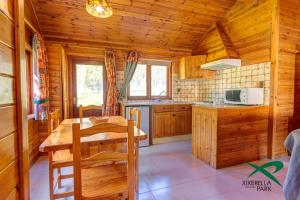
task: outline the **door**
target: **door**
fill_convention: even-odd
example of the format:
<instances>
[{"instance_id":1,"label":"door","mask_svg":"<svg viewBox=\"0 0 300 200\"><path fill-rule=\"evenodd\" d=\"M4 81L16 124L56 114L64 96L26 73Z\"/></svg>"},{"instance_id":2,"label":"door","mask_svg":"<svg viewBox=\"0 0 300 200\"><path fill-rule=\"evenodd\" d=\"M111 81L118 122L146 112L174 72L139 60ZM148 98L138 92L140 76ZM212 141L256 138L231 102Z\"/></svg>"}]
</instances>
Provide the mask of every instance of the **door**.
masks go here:
<instances>
[{"instance_id":1,"label":"door","mask_svg":"<svg viewBox=\"0 0 300 200\"><path fill-rule=\"evenodd\" d=\"M105 70L103 62L94 60L73 60L72 63L73 64L72 69L73 73L72 80L72 94L70 95L72 100L71 116L75 117L79 117L79 105L85 106L92 105L102 106L104 104L105 94ZM84 112L84 117L91 116L102 116L102 110L92 110Z\"/></svg>"},{"instance_id":2,"label":"door","mask_svg":"<svg viewBox=\"0 0 300 200\"><path fill-rule=\"evenodd\" d=\"M172 136L172 112L163 112L161 113L154 113L153 120L153 137L165 137Z\"/></svg>"}]
</instances>

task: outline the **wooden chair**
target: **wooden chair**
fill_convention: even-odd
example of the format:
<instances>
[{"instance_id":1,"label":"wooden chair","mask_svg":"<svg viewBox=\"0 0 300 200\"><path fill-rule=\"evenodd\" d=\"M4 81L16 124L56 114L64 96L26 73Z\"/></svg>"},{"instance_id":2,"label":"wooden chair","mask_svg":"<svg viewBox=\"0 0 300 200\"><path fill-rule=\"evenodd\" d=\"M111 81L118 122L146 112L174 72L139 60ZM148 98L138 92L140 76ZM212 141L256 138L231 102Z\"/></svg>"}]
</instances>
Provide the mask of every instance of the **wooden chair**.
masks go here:
<instances>
[{"instance_id":1,"label":"wooden chair","mask_svg":"<svg viewBox=\"0 0 300 200\"><path fill-rule=\"evenodd\" d=\"M139 141L140 143L139 139L136 139L135 142L135 182L136 180L135 189L138 194L139 188ZM135 121L135 126L139 129L140 129L141 117L141 111L139 109L135 108L130 108L129 111L129 119Z\"/></svg>"},{"instance_id":2,"label":"wooden chair","mask_svg":"<svg viewBox=\"0 0 300 200\"><path fill-rule=\"evenodd\" d=\"M80 105L79 108L79 117L82 118L84 117L84 111L93 110L102 110L102 106L91 105L85 106Z\"/></svg>"},{"instance_id":3,"label":"wooden chair","mask_svg":"<svg viewBox=\"0 0 300 200\"><path fill-rule=\"evenodd\" d=\"M125 199L134 200L135 193L134 188L134 122L130 120L125 124L101 123L86 129L80 129L80 124L76 123L72 125L73 137L73 148L74 170L74 200L87 199L101 199L105 200L112 199ZM117 133L115 134L127 132L128 133L127 148L127 153L110 151L103 151L91 156L87 158L82 158L81 153L81 148L80 137L91 136L100 132L107 132L107 131ZM116 162L115 164L111 164L111 162Z\"/></svg>"},{"instance_id":4,"label":"wooden chair","mask_svg":"<svg viewBox=\"0 0 300 200\"><path fill-rule=\"evenodd\" d=\"M57 184L60 189L61 187L61 183L62 179L72 178L74 174L62 175L61 170L61 168L71 166L73 166L73 157L69 150L59 150L61 151L50 152L48 153L49 169L49 187L50 199L56 199L71 196L73 195L73 192L57 193L56 195L54 192L54 188L55 188ZM48 114L48 134L50 134L58 127L59 123L59 112L60 111L56 110L53 112ZM54 177L54 169L57 169L57 178Z\"/></svg>"}]
</instances>

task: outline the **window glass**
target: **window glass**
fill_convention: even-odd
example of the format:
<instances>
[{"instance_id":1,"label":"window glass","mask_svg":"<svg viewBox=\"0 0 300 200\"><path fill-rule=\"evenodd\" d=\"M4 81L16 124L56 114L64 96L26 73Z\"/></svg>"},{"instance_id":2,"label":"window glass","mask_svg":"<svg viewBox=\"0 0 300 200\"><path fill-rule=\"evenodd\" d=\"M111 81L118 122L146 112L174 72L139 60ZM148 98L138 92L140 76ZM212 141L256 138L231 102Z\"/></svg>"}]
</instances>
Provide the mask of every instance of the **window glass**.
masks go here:
<instances>
[{"instance_id":1,"label":"window glass","mask_svg":"<svg viewBox=\"0 0 300 200\"><path fill-rule=\"evenodd\" d=\"M136 68L135 72L130 83L130 96L147 96L147 66L144 64L138 64Z\"/></svg>"},{"instance_id":2,"label":"window glass","mask_svg":"<svg viewBox=\"0 0 300 200\"><path fill-rule=\"evenodd\" d=\"M167 66L153 65L151 67L151 96L167 96L167 72L168 74Z\"/></svg>"},{"instance_id":3,"label":"window glass","mask_svg":"<svg viewBox=\"0 0 300 200\"><path fill-rule=\"evenodd\" d=\"M77 106L81 105L85 106L90 105L102 105L103 103L103 66L101 65L92 65L76 64L76 75L77 81L76 85L77 93Z\"/></svg>"}]
</instances>

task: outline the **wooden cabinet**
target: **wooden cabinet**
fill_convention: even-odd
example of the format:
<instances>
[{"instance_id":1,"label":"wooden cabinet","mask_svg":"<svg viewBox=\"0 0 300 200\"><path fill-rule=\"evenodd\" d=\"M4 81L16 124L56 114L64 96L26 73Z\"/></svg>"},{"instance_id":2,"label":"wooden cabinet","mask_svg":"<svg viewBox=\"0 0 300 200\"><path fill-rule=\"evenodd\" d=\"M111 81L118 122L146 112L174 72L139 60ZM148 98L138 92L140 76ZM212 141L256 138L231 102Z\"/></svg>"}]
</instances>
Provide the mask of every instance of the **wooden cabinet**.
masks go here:
<instances>
[{"instance_id":1,"label":"wooden cabinet","mask_svg":"<svg viewBox=\"0 0 300 200\"><path fill-rule=\"evenodd\" d=\"M228 107L206 106L193 106L192 111L192 152L194 156L207 163L215 168L221 168L236 165L242 163L249 162L261 159L267 157L268 135L268 124L269 110L268 106L238 106Z\"/></svg>"},{"instance_id":2,"label":"wooden cabinet","mask_svg":"<svg viewBox=\"0 0 300 200\"><path fill-rule=\"evenodd\" d=\"M207 108L204 107L200 109L197 107L198 108L193 108L192 115L192 151L193 155L210 165L215 166L216 164L216 137L215 139L217 132L217 109L213 109Z\"/></svg>"},{"instance_id":3,"label":"wooden cabinet","mask_svg":"<svg viewBox=\"0 0 300 200\"><path fill-rule=\"evenodd\" d=\"M171 136L172 134L172 116L172 112L160 112L158 113L154 113L153 118L153 125L154 123L153 130L153 136L156 137L164 137Z\"/></svg>"},{"instance_id":4,"label":"wooden cabinet","mask_svg":"<svg viewBox=\"0 0 300 200\"><path fill-rule=\"evenodd\" d=\"M180 79L187 79L206 78L214 78L215 76L215 72L210 70L204 70L200 68L200 65L206 63L206 55L198 55L196 56L189 56L183 57L180 59L179 72Z\"/></svg>"},{"instance_id":5,"label":"wooden cabinet","mask_svg":"<svg viewBox=\"0 0 300 200\"><path fill-rule=\"evenodd\" d=\"M191 133L191 124L192 126L191 119L191 111L189 110L185 110L187 111L179 111L173 112L172 119L173 131L171 132L175 135L180 135L187 134Z\"/></svg>"},{"instance_id":6,"label":"wooden cabinet","mask_svg":"<svg viewBox=\"0 0 300 200\"><path fill-rule=\"evenodd\" d=\"M156 105L152 107L152 130L153 136L154 138L163 137L167 137L179 135L190 134L191 132L191 105Z\"/></svg>"}]
</instances>

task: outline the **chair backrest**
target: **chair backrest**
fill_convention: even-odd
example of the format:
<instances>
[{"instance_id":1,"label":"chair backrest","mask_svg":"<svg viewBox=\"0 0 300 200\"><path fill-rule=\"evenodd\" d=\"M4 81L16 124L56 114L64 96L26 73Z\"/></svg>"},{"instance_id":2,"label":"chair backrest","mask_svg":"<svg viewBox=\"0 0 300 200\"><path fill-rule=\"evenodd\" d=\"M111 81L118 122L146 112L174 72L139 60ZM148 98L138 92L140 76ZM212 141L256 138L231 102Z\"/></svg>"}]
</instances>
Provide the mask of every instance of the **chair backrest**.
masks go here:
<instances>
[{"instance_id":1,"label":"chair backrest","mask_svg":"<svg viewBox=\"0 0 300 200\"><path fill-rule=\"evenodd\" d=\"M82 118L84 117L84 111L93 110L102 110L102 106L92 105L84 106L80 105L79 108L79 117Z\"/></svg>"},{"instance_id":2,"label":"chair backrest","mask_svg":"<svg viewBox=\"0 0 300 200\"><path fill-rule=\"evenodd\" d=\"M73 150L74 172L74 194L75 200L83 198L82 197L81 169L95 167L102 163L106 163L109 161L126 161L128 166L127 167L128 173L127 175L129 200L134 200L134 121L128 119L127 123L121 124L114 124L106 122L94 125L94 126L84 129L80 129L80 123L76 123L72 124L73 140ZM127 144L127 153L119 152L105 152L107 151L100 152L87 158L82 158L81 153L81 147L80 138L96 134L103 133L103 132L128 133Z\"/></svg>"},{"instance_id":3,"label":"chair backrest","mask_svg":"<svg viewBox=\"0 0 300 200\"><path fill-rule=\"evenodd\" d=\"M59 111L57 108L56 110L50 113L48 113L48 133L49 135L52 131L53 133L53 130L57 128L59 124Z\"/></svg>"},{"instance_id":4,"label":"chair backrest","mask_svg":"<svg viewBox=\"0 0 300 200\"><path fill-rule=\"evenodd\" d=\"M140 129L141 119L141 110L140 110L136 108L130 108L129 111L129 116L130 120L134 120L135 122L135 126L139 129Z\"/></svg>"}]
</instances>

